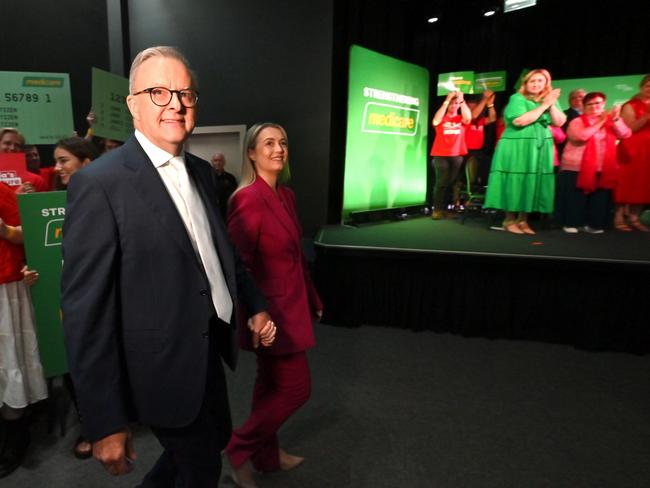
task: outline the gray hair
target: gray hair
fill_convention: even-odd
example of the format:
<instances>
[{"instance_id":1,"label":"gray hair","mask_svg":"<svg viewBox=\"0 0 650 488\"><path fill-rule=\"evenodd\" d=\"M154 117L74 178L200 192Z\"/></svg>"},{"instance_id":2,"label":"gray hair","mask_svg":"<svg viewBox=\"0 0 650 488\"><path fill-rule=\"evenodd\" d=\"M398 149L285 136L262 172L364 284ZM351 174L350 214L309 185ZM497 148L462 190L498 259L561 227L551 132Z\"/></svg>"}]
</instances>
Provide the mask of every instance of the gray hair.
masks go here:
<instances>
[{"instance_id":1,"label":"gray hair","mask_svg":"<svg viewBox=\"0 0 650 488\"><path fill-rule=\"evenodd\" d=\"M568 97L569 100L573 99L574 97L578 95L579 92L584 92L586 95L586 91L582 88L576 88L578 89L571 90Z\"/></svg>"},{"instance_id":2,"label":"gray hair","mask_svg":"<svg viewBox=\"0 0 650 488\"><path fill-rule=\"evenodd\" d=\"M129 93L133 93L133 86L136 73L138 68L147 60L156 57L172 58L179 61L186 67L190 74L193 89L198 89L198 80L196 75L192 70L187 59L177 48L170 46L154 46L140 51L135 57L130 68L129 79Z\"/></svg>"}]
</instances>

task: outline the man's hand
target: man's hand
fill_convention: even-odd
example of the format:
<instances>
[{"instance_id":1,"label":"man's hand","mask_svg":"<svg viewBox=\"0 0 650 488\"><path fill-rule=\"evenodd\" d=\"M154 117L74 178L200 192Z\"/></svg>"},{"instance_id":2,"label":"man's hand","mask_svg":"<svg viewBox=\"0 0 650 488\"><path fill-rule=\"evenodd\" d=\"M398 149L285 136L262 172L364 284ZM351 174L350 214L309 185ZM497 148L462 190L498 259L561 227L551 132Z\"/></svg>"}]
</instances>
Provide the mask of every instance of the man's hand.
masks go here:
<instances>
[{"instance_id":1,"label":"man's hand","mask_svg":"<svg viewBox=\"0 0 650 488\"><path fill-rule=\"evenodd\" d=\"M130 431L126 429L110 435L93 443L93 456L100 461L109 473L113 475L123 475L133 470L132 463L137 457L132 444L132 436Z\"/></svg>"},{"instance_id":2,"label":"man's hand","mask_svg":"<svg viewBox=\"0 0 650 488\"><path fill-rule=\"evenodd\" d=\"M264 347L269 347L274 342L276 331L277 330L274 323L268 313L264 311L257 314L251 317L248 322L248 326L252 333L252 344L254 348L257 348L261 342Z\"/></svg>"}]
</instances>

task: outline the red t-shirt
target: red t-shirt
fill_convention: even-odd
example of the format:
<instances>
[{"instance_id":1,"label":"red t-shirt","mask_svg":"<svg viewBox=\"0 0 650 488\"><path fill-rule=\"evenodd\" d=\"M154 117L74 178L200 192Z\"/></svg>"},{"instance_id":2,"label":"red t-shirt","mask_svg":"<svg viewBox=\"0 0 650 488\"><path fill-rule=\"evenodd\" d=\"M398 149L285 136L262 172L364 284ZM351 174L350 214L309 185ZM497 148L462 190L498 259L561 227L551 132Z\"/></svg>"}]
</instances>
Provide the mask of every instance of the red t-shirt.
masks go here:
<instances>
[{"instance_id":1,"label":"red t-shirt","mask_svg":"<svg viewBox=\"0 0 650 488\"><path fill-rule=\"evenodd\" d=\"M35 192L40 192L49 191L49 186L40 175L30 172L26 172L22 177L23 182L27 182L31 183L34 188Z\"/></svg>"},{"instance_id":2,"label":"red t-shirt","mask_svg":"<svg viewBox=\"0 0 650 488\"><path fill-rule=\"evenodd\" d=\"M24 251L23 246L14 244L3 238L0 238L0 284L22 280L23 276L21 272L24 260ZM20 220L16 195L13 189L3 183L0 183L0 216L6 225L15 226L20 225Z\"/></svg>"},{"instance_id":3,"label":"red t-shirt","mask_svg":"<svg viewBox=\"0 0 650 488\"><path fill-rule=\"evenodd\" d=\"M462 123L462 116L458 114L454 116L450 116L446 114L440 123L435 127L436 131L436 136L433 143L430 154L432 156L461 156L467 154L467 147L465 137L465 130L467 125Z\"/></svg>"},{"instance_id":4,"label":"red t-shirt","mask_svg":"<svg viewBox=\"0 0 650 488\"><path fill-rule=\"evenodd\" d=\"M485 132L486 118L483 116L481 116L471 122L467 127L465 133L465 137L468 150L479 150L483 148L485 136Z\"/></svg>"}]
</instances>

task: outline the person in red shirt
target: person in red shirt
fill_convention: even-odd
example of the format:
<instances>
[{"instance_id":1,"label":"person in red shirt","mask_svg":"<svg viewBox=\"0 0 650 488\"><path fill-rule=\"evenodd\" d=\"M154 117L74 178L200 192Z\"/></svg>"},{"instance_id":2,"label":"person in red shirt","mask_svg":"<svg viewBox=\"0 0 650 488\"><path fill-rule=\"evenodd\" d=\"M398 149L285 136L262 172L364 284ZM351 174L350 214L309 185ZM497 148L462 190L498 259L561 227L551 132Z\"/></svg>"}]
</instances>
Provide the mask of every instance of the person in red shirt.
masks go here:
<instances>
[{"instance_id":1,"label":"person in red shirt","mask_svg":"<svg viewBox=\"0 0 650 488\"><path fill-rule=\"evenodd\" d=\"M465 102L462 92L450 92L440 107L436 112L432 121L432 125L437 133L430 153L433 157L432 162L435 173L435 181L432 218L437 220L442 218L444 205L448 198L449 189L454 185L463 161L463 156L468 153L465 138L466 125L471 122L471 113Z\"/></svg>"},{"instance_id":2,"label":"person in red shirt","mask_svg":"<svg viewBox=\"0 0 650 488\"><path fill-rule=\"evenodd\" d=\"M28 171L41 177L45 184L45 191L51 191L54 187L54 167L42 167L41 162L40 153L36 145L26 144L24 147L24 151L26 156L27 168Z\"/></svg>"},{"instance_id":3,"label":"person in red shirt","mask_svg":"<svg viewBox=\"0 0 650 488\"><path fill-rule=\"evenodd\" d=\"M27 285L23 282L24 250L22 244L23 238L18 209L17 197L13 189L0 182L0 358L0 416L4 438L0 452L0 478L7 476L21 464L30 441L29 431L24 417L25 407L47 397L47 389L40 360L34 322L33 310Z\"/></svg>"},{"instance_id":4,"label":"person in red shirt","mask_svg":"<svg viewBox=\"0 0 650 488\"><path fill-rule=\"evenodd\" d=\"M489 172L489 159L484 150L485 142L485 131L487 126L494 123L497 118L495 107L495 94L490 90L485 90L479 100L474 99L465 101L471 111L472 119L470 123L466 128L465 135L468 152L465 162L469 177L469 184L472 186L478 181L480 185L486 185ZM487 108L487 117L485 114Z\"/></svg>"}]
</instances>

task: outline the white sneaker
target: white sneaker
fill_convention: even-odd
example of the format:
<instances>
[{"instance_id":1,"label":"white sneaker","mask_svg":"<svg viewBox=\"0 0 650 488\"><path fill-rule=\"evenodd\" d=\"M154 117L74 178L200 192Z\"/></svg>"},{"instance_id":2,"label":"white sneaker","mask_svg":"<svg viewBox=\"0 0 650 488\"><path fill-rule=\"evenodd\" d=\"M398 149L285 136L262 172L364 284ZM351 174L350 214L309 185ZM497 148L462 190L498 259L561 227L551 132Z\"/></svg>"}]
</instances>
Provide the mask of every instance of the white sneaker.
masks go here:
<instances>
[{"instance_id":1,"label":"white sneaker","mask_svg":"<svg viewBox=\"0 0 650 488\"><path fill-rule=\"evenodd\" d=\"M602 229L592 228L588 226L585 226L580 229L581 230L587 233L594 234L600 234L604 233L604 230Z\"/></svg>"},{"instance_id":2,"label":"white sneaker","mask_svg":"<svg viewBox=\"0 0 650 488\"><path fill-rule=\"evenodd\" d=\"M574 227L571 227L565 226L561 228L566 233L574 234L579 232L578 228Z\"/></svg>"}]
</instances>

